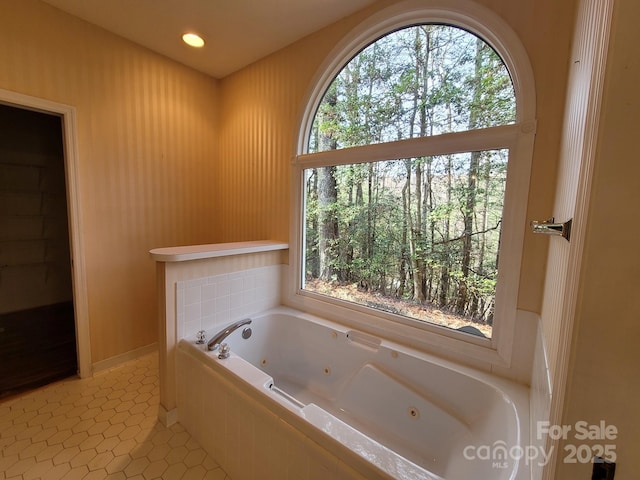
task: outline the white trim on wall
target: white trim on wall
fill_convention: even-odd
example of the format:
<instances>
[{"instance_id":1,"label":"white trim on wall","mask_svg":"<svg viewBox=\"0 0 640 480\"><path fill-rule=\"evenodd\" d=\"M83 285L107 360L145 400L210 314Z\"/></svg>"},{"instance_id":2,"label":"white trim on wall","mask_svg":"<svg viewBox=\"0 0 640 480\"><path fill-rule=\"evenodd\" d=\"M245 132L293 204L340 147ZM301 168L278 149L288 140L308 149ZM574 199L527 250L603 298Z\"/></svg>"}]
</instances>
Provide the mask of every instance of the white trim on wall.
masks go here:
<instances>
[{"instance_id":1,"label":"white trim on wall","mask_svg":"<svg viewBox=\"0 0 640 480\"><path fill-rule=\"evenodd\" d=\"M82 233L82 220L79 197L79 188L76 115L75 107L7 90L0 89L0 103L42 112L57 114L62 118L68 212L69 221L73 292L75 315L77 356L78 362L78 373L81 378L90 377L92 372L89 318L85 260Z\"/></svg>"},{"instance_id":2,"label":"white trim on wall","mask_svg":"<svg viewBox=\"0 0 640 480\"><path fill-rule=\"evenodd\" d=\"M578 139L568 148L572 161L578 162L579 175L575 195L575 204L568 255L564 287L561 297L559 325L555 325L557 339L555 368L550 371L552 386L549 420L551 425L562 425L570 368L571 354L578 299L582 260L586 236L587 223L600 120L601 105L604 88L608 49L614 4L614 0L581 0L578 6L574 36L574 48L571 60L587 70L580 74L570 75L567 99L571 98L572 89L582 95L581 102L576 103L575 111L568 110L565 115L584 115L582 131L568 133ZM545 466L541 476L545 480L555 479L557 463L563 460L557 455L559 440L548 439L547 450L553 452L551 460ZM560 183L556 189L564 188Z\"/></svg>"},{"instance_id":3,"label":"white trim on wall","mask_svg":"<svg viewBox=\"0 0 640 480\"><path fill-rule=\"evenodd\" d=\"M158 343L154 341L154 343L117 355L95 363L92 365L93 374L96 374L120 367L125 363L142 357L147 355L156 354L158 351Z\"/></svg>"}]
</instances>

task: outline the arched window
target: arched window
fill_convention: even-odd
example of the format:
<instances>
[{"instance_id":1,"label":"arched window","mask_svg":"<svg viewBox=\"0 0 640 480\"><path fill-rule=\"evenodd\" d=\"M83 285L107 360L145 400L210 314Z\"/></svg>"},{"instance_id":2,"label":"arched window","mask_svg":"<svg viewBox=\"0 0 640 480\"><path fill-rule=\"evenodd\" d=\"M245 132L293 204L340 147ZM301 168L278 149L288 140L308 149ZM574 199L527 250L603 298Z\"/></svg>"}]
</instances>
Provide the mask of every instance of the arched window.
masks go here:
<instances>
[{"instance_id":1,"label":"arched window","mask_svg":"<svg viewBox=\"0 0 640 480\"><path fill-rule=\"evenodd\" d=\"M479 37L458 27L440 24L422 24L403 28L385 35L361 51L345 65L328 87L316 112L310 134L308 152L314 152L458 132L515 123L515 94L507 68L496 52Z\"/></svg>"},{"instance_id":2,"label":"arched window","mask_svg":"<svg viewBox=\"0 0 640 480\"><path fill-rule=\"evenodd\" d=\"M331 76L325 74L311 100L302 132L301 151L297 158L297 190L299 227L295 240L297 256L295 294L322 309L332 309L342 316L350 309L355 324L392 331L409 326L404 335L412 336L411 330L431 333L497 351L502 360L509 356L515 313L526 199L534 125L528 63L516 37L488 12L460 1L457 10L416 8L413 1L409 12L393 15L348 44L342 62L334 62ZM516 72L518 61L526 67Z\"/></svg>"}]
</instances>

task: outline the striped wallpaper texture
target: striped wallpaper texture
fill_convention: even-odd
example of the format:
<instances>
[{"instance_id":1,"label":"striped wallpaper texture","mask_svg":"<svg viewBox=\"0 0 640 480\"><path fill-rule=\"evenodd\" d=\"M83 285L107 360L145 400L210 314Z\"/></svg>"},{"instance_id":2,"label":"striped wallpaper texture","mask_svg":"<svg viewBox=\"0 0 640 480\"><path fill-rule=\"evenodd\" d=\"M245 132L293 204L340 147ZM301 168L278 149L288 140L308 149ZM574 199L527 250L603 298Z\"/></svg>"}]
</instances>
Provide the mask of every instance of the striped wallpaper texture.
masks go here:
<instances>
[{"instance_id":1,"label":"striped wallpaper texture","mask_svg":"<svg viewBox=\"0 0 640 480\"><path fill-rule=\"evenodd\" d=\"M268 238L288 241L291 206L295 199L290 198L290 163L296 152L300 124L310 90L323 63L346 35L372 12L394 2L384 1L365 11L342 20L221 80L219 128L220 146L216 189L220 223L225 226L217 239L224 241ZM538 121L537 136L532 167L528 219L543 219L553 208L554 181L560 136L571 38L575 1L557 2L522 1L517 4L503 0L480 0L479 2L500 13L518 34L529 54L536 80ZM547 241L526 234L518 306L524 310L540 312L544 284ZM538 24L545 24L545 29L537 28ZM521 227L528 230L528 224Z\"/></svg>"},{"instance_id":2,"label":"striped wallpaper texture","mask_svg":"<svg viewBox=\"0 0 640 480\"><path fill-rule=\"evenodd\" d=\"M0 87L77 107L80 200L86 250L93 361L99 361L154 342L157 338L154 320L154 269L147 253L151 248L175 245L264 239L289 240L291 197L290 163L295 152L299 125L314 77L336 44L365 18L396 1L386 0L315 33L223 79L214 80L63 13L37 0L3 0L0 4ZM478 0L501 15L516 31L529 53L536 78L538 97L538 135L534 153L529 211L547 213L553 204L549 176L554 173L564 100L564 90L574 1L524 0L515 5L511 0ZM529 235L525 239L519 307L531 311L540 310L545 267L546 243Z\"/></svg>"},{"instance_id":3,"label":"striped wallpaper texture","mask_svg":"<svg viewBox=\"0 0 640 480\"><path fill-rule=\"evenodd\" d=\"M297 43L221 81L220 144L216 194L224 231L220 231L221 241L270 239L288 241L291 197L290 166L295 153L300 120L313 76L335 41L330 41L321 33Z\"/></svg>"},{"instance_id":4,"label":"striped wallpaper texture","mask_svg":"<svg viewBox=\"0 0 640 480\"><path fill-rule=\"evenodd\" d=\"M147 254L151 248L181 244L210 243L215 235L214 176L218 88L215 80L193 71L35 0L3 0L0 4L0 88L71 105L77 108L78 163L81 212L86 258L92 361L95 362L156 342L154 265Z\"/></svg>"}]
</instances>

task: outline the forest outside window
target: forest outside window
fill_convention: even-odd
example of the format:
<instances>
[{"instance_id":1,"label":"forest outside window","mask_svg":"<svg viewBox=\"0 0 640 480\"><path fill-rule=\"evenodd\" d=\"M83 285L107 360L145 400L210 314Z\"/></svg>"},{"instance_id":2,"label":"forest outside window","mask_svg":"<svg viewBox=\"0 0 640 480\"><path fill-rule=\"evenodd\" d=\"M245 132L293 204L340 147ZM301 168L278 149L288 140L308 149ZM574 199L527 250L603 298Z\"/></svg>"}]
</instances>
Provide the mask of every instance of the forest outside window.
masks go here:
<instances>
[{"instance_id":1,"label":"forest outside window","mask_svg":"<svg viewBox=\"0 0 640 480\"><path fill-rule=\"evenodd\" d=\"M350 60L328 86L317 109L309 133L307 153L298 157L303 170L302 255L301 292L356 305L414 322L436 325L487 338L492 338L499 280L499 268L502 264L505 202L508 166L514 157L511 133L516 122L516 96L509 72L500 57L484 40L464 29L444 24L421 24L399 29L376 40Z\"/></svg>"}]
</instances>

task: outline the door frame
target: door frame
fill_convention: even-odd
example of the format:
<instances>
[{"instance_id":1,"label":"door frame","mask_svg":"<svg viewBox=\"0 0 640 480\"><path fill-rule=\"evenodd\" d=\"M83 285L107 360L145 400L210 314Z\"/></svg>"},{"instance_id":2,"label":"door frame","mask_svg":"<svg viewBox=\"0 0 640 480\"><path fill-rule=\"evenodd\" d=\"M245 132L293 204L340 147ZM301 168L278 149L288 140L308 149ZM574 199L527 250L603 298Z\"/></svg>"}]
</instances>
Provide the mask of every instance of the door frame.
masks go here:
<instances>
[{"instance_id":1,"label":"door frame","mask_svg":"<svg viewBox=\"0 0 640 480\"><path fill-rule=\"evenodd\" d=\"M92 375L91 355L85 256L84 251L81 206L79 196L79 186L77 140L77 127L75 107L11 91L0 89L0 103L21 108L60 116L62 120L63 143L69 229L75 326L76 334L76 348L78 364L78 375L82 378L88 377Z\"/></svg>"}]
</instances>

